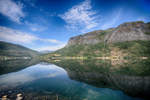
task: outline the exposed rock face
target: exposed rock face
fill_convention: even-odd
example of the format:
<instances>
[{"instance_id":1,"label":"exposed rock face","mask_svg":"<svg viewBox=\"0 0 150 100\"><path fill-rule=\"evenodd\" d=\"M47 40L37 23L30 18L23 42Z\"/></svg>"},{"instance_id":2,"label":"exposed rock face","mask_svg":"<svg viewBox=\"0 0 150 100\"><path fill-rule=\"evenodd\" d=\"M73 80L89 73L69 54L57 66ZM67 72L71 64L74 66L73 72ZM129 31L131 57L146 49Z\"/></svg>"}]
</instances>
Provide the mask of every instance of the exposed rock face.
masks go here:
<instances>
[{"instance_id":1,"label":"exposed rock face","mask_svg":"<svg viewBox=\"0 0 150 100\"><path fill-rule=\"evenodd\" d=\"M124 23L120 25L116 28L113 28L105 30L100 30L87 33L83 35L78 35L80 36L73 37L69 40L68 45L83 44L94 44L102 42L104 42L104 41L108 43L122 42L126 41L141 40L150 40L150 23L146 23L139 21L140 22L136 22ZM146 34L147 33L149 34Z\"/></svg>"},{"instance_id":2,"label":"exposed rock face","mask_svg":"<svg viewBox=\"0 0 150 100\"><path fill-rule=\"evenodd\" d=\"M150 40L150 35L145 34L145 32L150 32L150 24L146 23L146 24L142 22L133 22L131 23L125 23L118 26L111 34L107 34L107 36L105 38L106 41L110 43L111 41L111 43L118 42L130 41L137 40Z\"/></svg>"},{"instance_id":3,"label":"exposed rock face","mask_svg":"<svg viewBox=\"0 0 150 100\"><path fill-rule=\"evenodd\" d=\"M81 35L74 37L70 38L69 43L68 41L68 45L82 44L95 44L99 42L101 42L103 41L99 39L98 36L99 33L103 31L101 30L97 31L95 31L87 33L83 35Z\"/></svg>"}]
</instances>

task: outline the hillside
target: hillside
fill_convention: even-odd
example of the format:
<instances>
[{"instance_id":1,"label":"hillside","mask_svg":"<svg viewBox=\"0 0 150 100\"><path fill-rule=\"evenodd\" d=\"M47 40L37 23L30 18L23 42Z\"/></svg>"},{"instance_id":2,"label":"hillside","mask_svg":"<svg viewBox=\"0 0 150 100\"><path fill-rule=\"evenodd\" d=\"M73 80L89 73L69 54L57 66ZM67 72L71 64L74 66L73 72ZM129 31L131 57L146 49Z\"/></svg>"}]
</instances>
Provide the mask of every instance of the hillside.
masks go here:
<instances>
[{"instance_id":1,"label":"hillside","mask_svg":"<svg viewBox=\"0 0 150 100\"><path fill-rule=\"evenodd\" d=\"M149 98L150 84L149 86L150 74L150 23L138 22L131 22L127 23L124 23L115 28L111 28L106 30L99 30L91 32L85 34L70 38L70 39L67 45L63 48L52 53L49 53L42 58L51 63L53 63L64 68L67 72L70 78L74 80L76 80L97 86L103 88L101 87L106 88L119 89L130 95L135 96L140 96L145 98Z\"/></svg>"},{"instance_id":2,"label":"hillside","mask_svg":"<svg viewBox=\"0 0 150 100\"><path fill-rule=\"evenodd\" d=\"M2 57L5 57L3 56L11 58L9 57L19 57L17 58L22 57L35 57L40 54L38 52L27 48L19 45L5 42L1 41L0 42L0 55L2 60Z\"/></svg>"},{"instance_id":3,"label":"hillside","mask_svg":"<svg viewBox=\"0 0 150 100\"><path fill-rule=\"evenodd\" d=\"M62 56L77 56L92 57L96 57L119 56L123 57L129 55L127 56L137 57L150 56L150 23L146 23L139 21L140 22L136 22L124 23L115 28L111 28L106 30L101 30L90 32L85 34L70 38L70 39L67 45L63 48L53 53L58 54Z\"/></svg>"},{"instance_id":4,"label":"hillside","mask_svg":"<svg viewBox=\"0 0 150 100\"><path fill-rule=\"evenodd\" d=\"M69 43L68 41L68 46L72 45L83 44L95 44L104 42L109 43L123 42L127 41L140 40L150 40L150 23L145 23L141 21L137 21L139 22L132 22L124 23L115 28L111 28L106 30L99 30L91 32L85 34L70 38Z\"/></svg>"}]
</instances>

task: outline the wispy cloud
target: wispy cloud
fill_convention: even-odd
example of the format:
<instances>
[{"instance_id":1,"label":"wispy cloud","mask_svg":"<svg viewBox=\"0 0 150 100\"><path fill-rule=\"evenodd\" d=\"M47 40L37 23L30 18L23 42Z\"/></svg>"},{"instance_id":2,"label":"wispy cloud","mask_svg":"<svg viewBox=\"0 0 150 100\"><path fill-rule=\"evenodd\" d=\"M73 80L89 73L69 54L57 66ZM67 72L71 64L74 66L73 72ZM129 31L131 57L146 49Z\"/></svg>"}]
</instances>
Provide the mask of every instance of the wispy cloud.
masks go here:
<instances>
[{"instance_id":1,"label":"wispy cloud","mask_svg":"<svg viewBox=\"0 0 150 100\"><path fill-rule=\"evenodd\" d=\"M62 43L57 45L51 46L45 46L38 48L37 48L34 50L41 51L48 51L46 50L50 51L54 51L62 48L65 47L66 43Z\"/></svg>"},{"instance_id":2,"label":"wispy cloud","mask_svg":"<svg viewBox=\"0 0 150 100\"><path fill-rule=\"evenodd\" d=\"M66 25L67 28L76 30L77 29L83 29L81 30L90 29L96 27L98 25L97 18L99 16L96 16L96 12L92 10L91 1L89 0L85 0L85 1L80 3L80 4L74 6L66 12L63 14L59 16L67 23L67 27Z\"/></svg>"},{"instance_id":3,"label":"wispy cloud","mask_svg":"<svg viewBox=\"0 0 150 100\"><path fill-rule=\"evenodd\" d=\"M36 5L35 4L37 0L21 0L32 7L36 7Z\"/></svg>"},{"instance_id":4,"label":"wispy cloud","mask_svg":"<svg viewBox=\"0 0 150 100\"><path fill-rule=\"evenodd\" d=\"M11 0L0 0L0 13L4 15L5 16L9 17L12 21L19 23L21 22L21 17L22 19L25 15L22 10L23 6L21 3L18 3L18 4Z\"/></svg>"},{"instance_id":5,"label":"wispy cloud","mask_svg":"<svg viewBox=\"0 0 150 100\"><path fill-rule=\"evenodd\" d=\"M38 39L36 36L23 32L9 28L0 26L0 40L11 42L22 43L32 43L30 42L34 41Z\"/></svg>"},{"instance_id":6,"label":"wispy cloud","mask_svg":"<svg viewBox=\"0 0 150 100\"><path fill-rule=\"evenodd\" d=\"M36 32L41 32L47 29L47 28L48 27L44 26L38 24L32 23L26 21L25 23L29 28L31 31Z\"/></svg>"},{"instance_id":7,"label":"wispy cloud","mask_svg":"<svg viewBox=\"0 0 150 100\"><path fill-rule=\"evenodd\" d=\"M60 44L64 43L55 39L45 39L39 38L40 41L53 43Z\"/></svg>"},{"instance_id":8,"label":"wispy cloud","mask_svg":"<svg viewBox=\"0 0 150 100\"><path fill-rule=\"evenodd\" d=\"M17 30L5 27L0 26L0 40L5 41L19 43L26 43L24 44L33 43L35 41L48 42L51 43L60 44L63 42L53 39L48 39L50 38L47 39L41 38L34 35L33 34L24 32Z\"/></svg>"}]
</instances>

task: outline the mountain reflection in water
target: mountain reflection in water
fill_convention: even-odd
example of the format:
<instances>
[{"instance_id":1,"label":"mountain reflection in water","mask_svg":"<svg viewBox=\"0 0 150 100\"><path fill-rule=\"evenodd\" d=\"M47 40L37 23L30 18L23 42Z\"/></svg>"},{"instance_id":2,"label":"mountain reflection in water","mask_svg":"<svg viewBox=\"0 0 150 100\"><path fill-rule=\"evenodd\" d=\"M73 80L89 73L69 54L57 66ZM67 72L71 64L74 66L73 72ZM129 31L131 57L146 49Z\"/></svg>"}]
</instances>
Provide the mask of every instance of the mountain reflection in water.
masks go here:
<instances>
[{"instance_id":1,"label":"mountain reflection in water","mask_svg":"<svg viewBox=\"0 0 150 100\"><path fill-rule=\"evenodd\" d=\"M56 100L57 95L59 99L60 100L142 100L143 97L148 95L150 87L150 81L149 77L144 76L144 77L135 76L121 75L111 74L110 72L108 75L108 70L102 67L101 70L95 69L95 64L89 63L88 62L88 67L86 64L76 61L66 60L68 61L64 61L56 62L53 64L45 63L41 63L34 65L30 64L29 67L27 67L23 69L16 72L7 73L7 74L0 75L0 94L1 98L4 95L8 95L8 98L14 98L18 93L22 93L25 99L29 100L34 98L39 97L47 96L47 98L53 98ZM93 65L93 68L89 67ZM143 95L141 98L140 95Z\"/></svg>"}]
</instances>

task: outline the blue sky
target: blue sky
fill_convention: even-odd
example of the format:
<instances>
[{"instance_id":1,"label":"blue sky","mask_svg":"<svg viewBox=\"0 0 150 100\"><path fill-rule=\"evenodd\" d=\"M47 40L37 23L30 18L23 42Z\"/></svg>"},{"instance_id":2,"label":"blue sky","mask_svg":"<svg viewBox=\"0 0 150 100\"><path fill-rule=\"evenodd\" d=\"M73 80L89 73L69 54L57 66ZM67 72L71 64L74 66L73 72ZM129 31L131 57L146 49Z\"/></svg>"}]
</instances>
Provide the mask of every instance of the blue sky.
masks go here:
<instances>
[{"instance_id":1,"label":"blue sky","mask_svg":"<svg viewBox=\"0 0 150 100\"><path fill-rule=\"evenodd\" d=\"M88 32L101 29L105 29L115 27L124 22L137 21L142 20L140 21L149 22L150 20L150 0L0 0L0 40L23 45L29 48L40 51L47 50L56 50L65 46L70 37L74 36Z\"/></svg>"}]
</instances>

